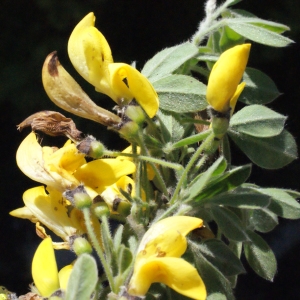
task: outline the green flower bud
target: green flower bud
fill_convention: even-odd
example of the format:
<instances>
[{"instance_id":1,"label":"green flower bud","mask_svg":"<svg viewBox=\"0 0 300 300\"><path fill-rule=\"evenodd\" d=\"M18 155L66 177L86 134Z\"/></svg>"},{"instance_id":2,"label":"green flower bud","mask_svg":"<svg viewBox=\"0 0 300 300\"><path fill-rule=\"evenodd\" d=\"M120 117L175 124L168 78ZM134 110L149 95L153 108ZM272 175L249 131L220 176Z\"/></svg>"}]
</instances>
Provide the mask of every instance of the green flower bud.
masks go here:
<instances>
[{"instance_id":1,"label":"green flower bud","mask_svg":"<svg viewBox=\"0 0 300 300\"><path fill-rule=\"evenodd\" d=\"M132 105L128 105L125 112L125 115L131 119L131 120L140 125L141 124L145 121L145 116L144 112L140 106Z\"/></svg>"},{"instance_id":2,"label":"green flower bud","mask_svg":"<svg viewBox=\"0 0 300 300\"><path fill-rule=\"evenodd\" d=\"M86 193L80 192L74 194L74 204L76 208L81 209L90 207L92 204L92 200L90 196Z\"/></svg>"},{"instance_id":3,"label":"green flower bud","mask_svg":"<svg viewBox=\"0 0 300 300\"><path fill-rule=\"evenodd\" d=\"M110 214L110 210L106 203L103 201L104 202L100 202L93 205L93 211L94 213L98 219L101 219L102 216L109 216Z\"/></svg>"},{"instance_id":4,"label":"green flower bud","mask_svg":"<svg viewBox=\"0 0 300 300\"><path fill-rule=\"evenodd\" d=\"M137 136L139 129L139 125L136 123L132 121L128 121L130 122L123 123L120 127L119 131L125 138L130 139L135 138Z\"/></svg>"},{"instance_id":5,"label":"green flower bud","mask_svg":"<svg viewBox=\"0 0 300 300\"><path fill-rule=\"evenodd\" d=\"M105 150L105 148L103 144L98 141L92 141L90 145L90 149L88 153L88 156L93 157L91 158L97 159L102 157Z\"/></svg>"},{"instance_id":6,"label":"green flower bud","mask_svg":"<svg viewBox=\"0 0 300 300\"><path fill-rule=\"evenodd\" d=\"M74 241L73 245L72 247L77 256L78 256L84 253L91 254L93 250L91 245L90 244L85 238L81 237L77 237Z\"/></svg>"}]
</instances>

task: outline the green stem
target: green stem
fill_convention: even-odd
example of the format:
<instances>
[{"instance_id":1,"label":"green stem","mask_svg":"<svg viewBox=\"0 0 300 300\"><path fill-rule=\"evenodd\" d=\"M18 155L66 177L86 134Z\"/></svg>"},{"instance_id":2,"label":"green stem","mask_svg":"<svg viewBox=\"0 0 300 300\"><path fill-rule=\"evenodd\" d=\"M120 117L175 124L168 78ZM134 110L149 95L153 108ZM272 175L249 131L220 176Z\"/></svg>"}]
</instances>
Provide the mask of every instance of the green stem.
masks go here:
<instances>
[{"instance_id":1,"label":"green stem","mask_svg":"<svg viewBox=\"0 0 300 300\"><path fill-rule=\"evenodd\" d=\"M173 163L159 159L148 156L142 156L142 155L137 158L139 159L148 162L155 163L163 166L166 167L179 171L183 170L183 169L182 165L174 163Z\"/></svg>"},{"instance_id":2,"label":"green stem","mask_svg":"<svg viewBox=\"0 0 300 300\"><path fill-rule=\"evenodd\" d=\"M212 132L200 146L193 155L185 168L178 182L175 190L170 202L171 206L174 203L177 198L181 188L184 186L184 182L186 181L188 173L194 165L200 155L203 151L205 149L211 145L213 138L214 140L214 135Z\"/></svg>"},{"instance_id":3,"label":"green stem","mask_svg":"<svg viewBox=\"0 0 300 300\"><path fill-rule=\"evenodd\" d=\"M168 198L168 191L162 176L160 172L156 166L154 162L149 161L149 163L151 166L160 185L162 189L162 191ZM142 132L139 132L139 138L140 142L139 144L141 148L141 153L143 153L149 157L150 157L150 155L146 146L145 146L142 134Z\"/></svg>"},{"instance_id":4,"label":"green stem","mask_svg":"<svg viewBox=\"0 0 300 300\"><path fill-rule=\"evenodd\" d=\"M157 222L167 217L173 213L174 211L178 209L179 203L176 203L170 207L166 210L156 219L155 218L155 222Z\"/></svg>"},{"instance_id":5,"label":"green stem","mask_svg":"<svg viewBox=\"0 0 300 300\"><path fill-rule=\"evenodd\" d=\"M83 208L82 211L84 216L85 226L86 226L89 237L99 257L105 273L111 289L111 291L116 292L115 290L112 272L109 265L108 265L106 260L102 249L98 242L98 241L93 228L91 219L90 214L90 209L88 208Z\"/></svg>"}]
</instances>

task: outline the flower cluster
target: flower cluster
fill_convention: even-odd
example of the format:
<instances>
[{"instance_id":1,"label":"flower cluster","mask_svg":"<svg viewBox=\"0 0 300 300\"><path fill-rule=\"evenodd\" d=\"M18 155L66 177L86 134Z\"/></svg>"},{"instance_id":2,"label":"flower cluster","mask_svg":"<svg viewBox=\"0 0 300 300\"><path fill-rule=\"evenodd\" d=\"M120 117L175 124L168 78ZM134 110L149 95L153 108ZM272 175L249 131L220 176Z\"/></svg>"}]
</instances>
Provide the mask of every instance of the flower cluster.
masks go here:
<instances>
[{"instance_id":1,"label":"flower cluster","mask_svg":"<svg viewBox=\"0 0 300 300\"><path fill-rule=\"evenodd\" d=\"M295 200L298 193L279 189L280 199L274 191L245 183L251 172L250 165L235 167L231 162L229 136L255 164L270 169L286 165L298 155L293 137L284 128L285 117L255 102L234 113L238 98L247 97L249 81L247 66L251 46L241 34L229 27L231 21L240 18L241 22L246 20L237 13L227 18L227 7L237 1L226 1L219 9L208 0L205 22L201 23L193 41L165 49L148 61L141 72L129 64L114 62L109 44L101 32L96 29L94 13L89 13L75 27L68 40L68 54L73 65L80 75L100 92L110 97L117 105L110 112L95 104L60 63L56 51L48 55L42 69L42 79L46 93L56 105L70 113L99 123L123 137L130 145L123 151L109 150L95 138L76 129L74 121L57 112L45 111L32 114L18 126L19 130L31 125L32 132L23 140L17 151L17 164L24 174L41 185L29 189L22 194L25 206L9 212L13 216L34 222L38 236L43 239L33 256L32 275L35 287L31 287L38 297L57 297L61 299L93 299L126 300L144 297L151 299L174 299L177 294L193 299L203 300L210 296L233 299L233 288L239 274L245 272L240 260L243 248L247 260L256 273L271 281L276 271L276 257L256 231L267 232L275 226L277 216L293 219L300 218L300 206ZM73 251L77 256L76 260L58 272L54 250L65 249ZM51 136L63 135L69 138L62 147L42 146L35 131L40 131ZM207 76L207 86L191 76L195 71ZM99 278L94 254L98 255L104 273ZM259 27L260 32L274 26L272 33L283 31L270 23ZM206 47L197 45L208 35ZM203 60L209 70L203 71ZM0 294L7 300L8 292ZM252 24L260 24L261 18ZM62 240L57 242L54 234Z\"/></svg>"}]
</instances>

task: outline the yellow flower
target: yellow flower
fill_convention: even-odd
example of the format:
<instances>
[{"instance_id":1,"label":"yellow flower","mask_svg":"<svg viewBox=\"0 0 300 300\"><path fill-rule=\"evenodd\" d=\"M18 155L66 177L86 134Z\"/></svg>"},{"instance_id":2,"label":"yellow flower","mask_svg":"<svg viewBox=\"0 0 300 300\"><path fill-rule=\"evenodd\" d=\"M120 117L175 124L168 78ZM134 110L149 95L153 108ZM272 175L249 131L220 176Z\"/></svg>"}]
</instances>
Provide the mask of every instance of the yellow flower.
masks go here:
<instances>
[{"instance_id":1,"label":"yellow flower","mask_svg":"<svg viewBox=\"0 0 300 300\"><path fill-rule=\"evenodd\" d=\"M36 181L47 185L46 192L43 186L36 187L28 190L23 194L24 207L15 210L10 213L13 216L30 220L36 224L37 233L42 237L48 236L40 223L41 223L63 239L64 243L57 243L55 248L69 248L70 237L74 235L80 235L87 232L83 220L83 216L81 211L71 206L71 203L63 197L63 192L69 189L74 189L82 183L89 196L93 199L104 191L107 187L112 185L118 181L122 177L135 172L135 166L133 162L114 159L99 159L86 163L84 155L77 150L76 146L68 141L62 148L56 149L49 147L41 147L37 141L35 134L32 132L23 141L17 151L17 162L19 167L27 176ZM100 234L100 225L96 217L92 215L93 226L100 242L101 239Z\"/></svg>"},{"instance_id":2,"label":"yellow flower","mask_svg":"<svg viewBox=\"0 0 300 300\"><path fill-rule=\"evenodd\" d=\"M208 102L212 107L215 110L222 113L227 113L229 110L229 108L234 109L237 99L243 89L245 84L239 85L246 67L250 51L251 44L242 44L229 49L220 55L220 57L213 67L208 81L206 97Z\"/></svg>"},{"instance_id":3,"label":"yellow flower","mask_svg":"<svg viewBox=\"0 0 300 300\"><path fill-rule=\"evenodd\" d=\"M74 29L69 39L68 46L68 51L70 59L73 65L82 77L94 86L96 90L109 96L117 103L121 106L128 103L133 99L137 101L145 111L151 119L156 114L159 104L158 97L153 87L147 78L130 65L122 63L114 63L110 48L104 36L94 27L95 17L93 13L88 13L77 25Z\"/></svg>"},{"instance_id":4,"label":"yellow flower","mask_svg":"<svg viewBox=\"0 0 300 300\"><path fill-rule=\"evenodd\" d=\"M75 208L71 207L70 202L64 198L60 192L52 188L48 187L46 192L43 186L35 187L28 190L23 194L23 199L25 206L10 212L12 216L30 220L31 222L36 223L36 231L43 237L48 236L45 232L43 228L39 223L40 222L64 240L64 243L55 243L57 249L69 249L70 236L86 234L86 229L84 225L82 212ZM100 225L96 217L93 217L93 226L97 228L96 232L100 231Z\"/></svg>"},{"instance_id":5,"label":"yellow flower","mask_svg":"<svg viewBox=\"0 0 300 300\"><path fill-rule=\"evenodd\" d=\"M185 236L193 229L201 227L203 223L202 219L186 216L174 216L162 220L154 224L150 228L145 234L139 246L135 262L133 275L129 283L128 294L136 296L144 296L147 292L153 282L160 282L168 286L184 296L199 300L206 299L206 289L204 284L196 269L190 264L181 258L187 247L187 242Z\"/></svg>"},{"instance_id":6,"label":"yellow flower","mask_svg":"<svg viewBox=\"0 0 300 300\"><path fill-rule=\"evenodd\" d=\"M45 297L49 297L52 293L61 288L61 289L66 290L69 277L71 273L73 266L69 265L66 266L58 272L54 251L52 246L52 242L51 238L46 238L41 242L36 251L33 258L32 265L32 275L35 285L39 292L41 296Z\"/></svg>"},{"instance_id":7,"label":"yellow flower","mask_svg":"<svg viewBox=\"0 0 300 300\"><path fill-rule=\"evenodd\" d=\"M105 189L101 194L102 199L104 200L110 209L111 213L114 214L120 213L123 215L129 214L131 206L131 204L123 195L120 191L121 190L125 191L126 192L130 195L135 195L135 186L134 182L131 178L127 176L122 176L117 182L110 186Z\"/></svg>"},{"instance_id":8,"label":"yellow flower","mask_svg":"<svg viewBox=\"0 0 300 300\"><path fill-rule=\"evenodd\" d=\"M81 183L83 183L88 192L92 197L101 192L108 186L112 185L123 176L131 174L135 171L135 167L134 163L127 160L122 161L114 159L100 159L85 163L84 154L79 152L74 144L69 141L60 149L45 146L41 147L36 138L35 133L31 132L24 140L19 147L17 151L17 164L23 173L33 180L44 184L57 190L63 192L67 189L74 189Z\"/></svg>"}]
</instances>

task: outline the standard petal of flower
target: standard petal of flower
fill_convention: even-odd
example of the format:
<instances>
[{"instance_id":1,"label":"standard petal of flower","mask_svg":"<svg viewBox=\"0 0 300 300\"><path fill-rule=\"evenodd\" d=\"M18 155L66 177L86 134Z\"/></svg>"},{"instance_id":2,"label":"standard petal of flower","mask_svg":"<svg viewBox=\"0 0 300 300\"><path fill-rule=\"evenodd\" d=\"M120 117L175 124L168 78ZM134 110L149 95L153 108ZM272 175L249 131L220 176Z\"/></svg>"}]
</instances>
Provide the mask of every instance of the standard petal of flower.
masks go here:
<instances>
[{"instance_id":1,"label":"standard petal of flower","mask_svg":"<svg viewBox=\"0 0 300 300\"><path fill-rule=\"evenodd\" d=\"M59 279L60 287L62 290L66 290L67 288L68 281L73 268L73 265L67 265L60 270L58 274Z\"/></svg>"},{"instance_id":2,"label":"standard petal of flower","mask_svg":"<svg viewBox=\"0 0 300 300\"><path fill-rule=\"evenodd\" d=\"M128 293L135 296L144 296L147 292L151 284L155 282L160 282L165 284L179 293L183 295L194 299L201 300L206 299L206 289L204 284L196 269L190 264L181 258L167 257L161 258L153 258L147 259L145 263L141 265L138 269L135 269L129 284Z\"/></svg>"},{"instance_id":3,"label":"standard petal of flower","mask_svg":"<svg viewBox=\"0 0 300 300\"><path fill-rule=\"evenodd\" d=\"M37 249L33 258L32 265L32 276L35 284L42 296L47 297L51 295L55 290L59 289L59 283L58 272L51 238L45 238L40 244Z\"/></svg>"},{"instance_id":4,"label":"standard petal of flower","mask_svg":"<svg viewBox=\"0 0 300 300\"><path fill-rule=\"evenodd\" d=\"M45 170L44 166L43 153L42 148L37 141L35 133L31 132L22 142L18 148L16 156L17 164L21 171L30 178L35 181L51 186L59 188L61 183L56 182L50 174Z\"/></svg>"},{"instance_id":5,"label":"standard petal of flower","mask_svg":"<svg viewBox=\"0 0 300 300\"><path fill-rule=\"evenodd\" d=\"M145 248L145 246L149 241L153 240L164 232L165 232L171 229L178 231L181 235L185 236L192 230L203 226L203 220L200 219L195 217L185 216L173 216L164 219L152 225L149 229L145 234L139 246L138 251L138 252Z\"/></svg>"},{"instance_id":6,"label":"standard petal of flower","mask_svg":"<svg viewBox=\"0 0 300 300\"><path fill-rule=\"evenodd\" d=\"M74 29L68 41L68 54L73 65L82 77L92 84L97 88L101 88L102 85L107 85L107 65L113 61L110 48L104 36L94 27L95 21L95 17L93 13L89 13L80 21ZM101 85L99 82L103 81Z\"/></svg>"},{"instance_id":7,"label":"standard petal of flower","mask_svg":"<svg viewBox=\"0 0 300 300\"><path fill-rule=\"evenodd\" d=\"M223 113L228 111L230 103L230 100L233 96L235 92L245 70L249 55L250 51L251 44L244 44L233 47L227 50L223 53L215 64L212 70L208 81L206 98L208 102L215 110Z\"/></svg>"},{"instance_id":8,"label":"standard petal of flower","mask_svg":"<svg viewBox=\"0 0 300 300\"><path fill-rule=\"evenodd\" d=\"M85 185L93 189L99 193L99 194L103 192L106 187L111 185L115 183L118 179L125 175L131 174L135 172L135 164L127 160L122 161L115 159L98 159L90 162L80 167L74 174L75 177Z\"/></svg>"},{"instance_id":9,"label":"standard petal of flower","mask_svg":"<svg viewBox=\"0 0 300 300\"><path fill-rule=\"evenodd\" d=\"M77 224L75 224L71 218L68 213L68 206L65 199L63 198L61 193L55 190L48 187L49 194L46 194L45 190L43 186L39 186L28 190L23 194L23 199L26 206L39 221L60 237L65 241L69 241L69 237L75 234L82 234L85 230Z\"/></svg>"},{"instance_id":10,"label":"standard petal of flower","mask_svg":"<svg viewBox=\"0 0 300 300\"><path fill-rule=\"evenodd\" d=\"M138 102L145 111L150 118L154 117L157 112L159 105L159 100L157 94L152 85L147 78L134 68L127 64L121 63L113 63L108 66L109 68L111 79L111 86L114 91L118 95L119 99L115 99L118 103L120 99L124 98L127 100L131 100L133 97Z\"/></svg>"}]
</instances>

